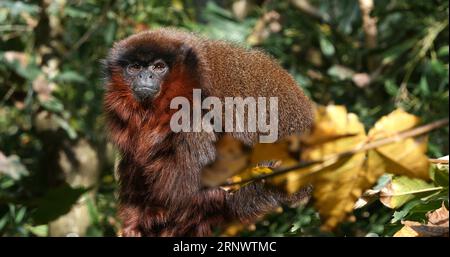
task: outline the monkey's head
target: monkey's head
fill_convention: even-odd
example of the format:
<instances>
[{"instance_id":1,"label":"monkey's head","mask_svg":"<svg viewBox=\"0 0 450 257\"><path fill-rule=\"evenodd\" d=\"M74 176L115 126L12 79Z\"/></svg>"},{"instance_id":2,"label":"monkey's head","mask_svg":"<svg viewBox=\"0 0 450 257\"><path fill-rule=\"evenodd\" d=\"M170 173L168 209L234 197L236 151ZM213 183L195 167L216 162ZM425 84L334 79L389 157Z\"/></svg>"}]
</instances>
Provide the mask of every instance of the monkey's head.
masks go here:
<instances>
[{"instance_id":1,"label":"monkey's head","mask_svg":"<svg viewBox=\"0 0 450 257\"><path fill-rule=\"evenodd\" d=\"M134 35L116 43L111 50L106 61L106 73L108 81L107 85L108 89L122 92L124 94L128 93L133 96L134 100L140 103L151 103L158 98L163 97L165 91L178 80L183 80L183 84L186 84L186 80L195 80L195 73L192 69L196 66L196 57L189 43L188 33L183 39L177 34L176 38L170 33L166 33L159 31L149 31ZM179 88L171 88L172 94L180 90ZM188 71L191 77L190 79L183 77ZM190 71L185 70L188 67L192 67Z\"/></svg>"},{"instance_id":2,"label":"monkey's head","mask_svg":"<svg viewBox=\"0 0 450 257\"><path fill-rule=\"evenodd\" d=\"M149 98L153 98L160 93L161 85L166 78L170 70L169 61L171 58L156 55L144 47L140 47L142 48L129 53L121 59L123 74L123 76L130 86L134 96L139 101Z\"/></svg>"}]
</instances>

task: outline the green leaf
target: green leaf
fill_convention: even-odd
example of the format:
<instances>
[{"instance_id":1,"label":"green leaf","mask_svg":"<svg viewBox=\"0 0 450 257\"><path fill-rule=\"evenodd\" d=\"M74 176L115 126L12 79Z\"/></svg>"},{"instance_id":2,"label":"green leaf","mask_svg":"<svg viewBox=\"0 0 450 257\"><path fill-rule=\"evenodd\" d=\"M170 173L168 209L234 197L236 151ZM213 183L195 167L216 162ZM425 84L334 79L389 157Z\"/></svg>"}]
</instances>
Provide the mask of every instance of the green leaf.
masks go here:
<instances>
[{"instance_id":1,"label":"green leaf","mask_svg":"<svg viewBox=\"0 0 450 257\"><path fill-rule=\"evenodd\" d=\"M81 83L86 82L86 79L78 73L73 71L66 71L62 73L61 73L56 76L54 80L60 82L77 82Z\"/></svg>"},{"instance_id":2,"label":"green leaf","mask_svg":"<svg viewBox=\"0 0 450 257\"><path fill-rule=\"evenodd\" d=\"M66 120L58 116L55 116L54 118L57 123L61 129L62 129L66 132L70 139L75 139L77 138L77 134L76 132L69 124Z\"/></svg>"},{"instance_id":3,"label":"green leaf","mask_svg":"<svg viewBox=\"0 0 450 257\"><path fill-rule=\"evenodd\" d=\"M445 46L440 47L438 51L437 50L437 55L440 57L444 57L449 55L449 46L447 45Z\"/></svg>"},{"instance_id":4,"label":"green leaf","mask_svg":"<svg viewBox=\"0 0 450 257\"><path fill-rule=\"evenodd\" d=\"M350 80L355 73L352 69L346 67L341 65L333 65L328 69L327 73L331 76L338 79L339 80Z\"/></svg>"},{"instance_id":5,"label":"green leaf","mask_svg":"<svg viewBox=\"0 0 450 257\"><path fill-rule=\"evenodd\" d=\"M391 80L387 80L384 82L384 86L387 93L392 96L396 96L398 92L398 86Z\"/></svg>"},{"instance_id":6,"label":"green leaf","mask_svg":"<svg viewBox=\"0 0 450 257\"><path fill-rule=\"evenodd\" d=\"M76 203L80 196L90 189L81 187L73 188L66 184L63 185L55 188L50 189L43 197L37 200L37 208L32 215L32 217L36 224L44 224L49 222L69 212L72 206Z\"/></svg>"},{"instance_id":7,"label":"green leaf","mask_svg":"<svg viewBox=\"0 0 450 257\"><path fill-rule=\"evenodd\" d=\"M393 178L390 183L387 184L385 188L382 189L380 193L380 201L386 206L393 209L397 209L407 202L412 199L418 194L437 191L443 188L437 188L430 184L420 179L411 178L404 176L399 176Z\"/></svg>"},{"instance_id":8,"label":"green leaf","mask_svg":"<svg viewBox=\"0 0 450 257\"><path fill-rule=\"evenodd\" d=\"M427 80L425 76L422 76L419 84L420 91L424 94L422 95L428 96L430 93L429 86Z\"/></svg>"},{"instance_id":9,"label":"green leaf","mask_svg":"<svg viewBox=\"0 0 450 257\"><path fill-rule=\"evenodd\" d=\"M445 188L445 189L438 191L426 196L421 198L422 201L426 203L433 201L440 201L440 202L444 201L448 202L449 200L448 192L449 194L448 188Z\"/></svg>"},{"instance_id":10,"label":"green leaf","mask_svg":"<svg viewBox=\"0 0 450 257\"><path fill-rule=\"evenodd\" d=\"M404 219L409 213L411 209L418 205L422 204L422 202L420 199L416 199L405 204L401 210L399 211L395 211L393 215L393 220L392 218L391 223L395 223L399 221Z\"/></svg>"},{"instance_id":11,"label":"green leaf","mask_svg":"<svg viewBox=\"0 0 450 257\"><path fill-rule=\"evenodd\" d=\"M32 4L27 3L23 1L4 1L0 2L0 8L5 8L10 11L12 16L18 16L21 14L26 13L33 14L37 14L39 10L40 9L38 5Z\"/></svg>"},{"instance_id":12,"label":"green leaf","mask_svg":"<svg viewBox=\"0 0 450 257\"><path fill-rule=\"evenodd\" d=\"M382 62L383 64L387 64L393 62L409 49L413 47L417 42L417 38L411 38L406 41L400 44L395 45L383 53L383 58Z\"/></svg>"},{"instance_id":13,"label":"green leaf","mask_svg":"<svg viewBox=\"0 0 450 257\"><path fill-rule=\"evenodd\" d=\"M0 231L5 227L8 221L8 216L6 213L0 220Z\"/></svg>"},{"instance_id":14,"label":"green leaf","mask_svg":"<svg viewBox=\"0 0 450 257\"><path fill-rule=\"evenodd\" d=\"M44 237L48 236L48 225L40 225L38 226L26 226L25 228L30 232L35 235L40 237Z\"/></svg>"},{"instance_id":15,"label":"green leaf","mask_svg":"<svg viewBox=\"0 0 450 257\"><path fill-rule=\"evenodd\" d=\"M69 5L68 5L62 10L64 10L64 14L71 18L88 19L89 19L90 15L89 12L82 10L79 8L72 7Z\"/></svg>"},{"instance_id":16,"label":"green leaf","mask_svg":"<svg viewBox=\"0 0 450 257\"><path fill-rule=\"evenodd\" d=\"M26 212L26 208L24 207L23 207L19 209L15 217L15 223L17 224L21 222L22 222L22 221L25 216Z\"/></svg>"},{"instance_id":17,"label":"green leaf","mask_svg":"<svg viewBox=\"0 0 450 257\"><path fill-rule=\"evenodd\" d=\"M20 178L29 174L28 170L26 168L21 162L18 156L16 155L12 155L7 157L0 152L0 174L4 174L10 177L14 180L19 180Z\"/></svg>"},{"instance_id":18,"label":"green leaf","mask_svg":"<svg viewBox=\"0 0 450 257\"><path fill-rule=\"evenodd\" d=\"M446 73L448 76L448 64L446 64L442 62L437 59L436 59L429 61L429 66L433 72L439 75L440 76L444 76Z\"/></svg>"},{"instance_id":19,"label":"green leaf","mask_svg":"<svg viewBox=\"0 0 450 257\"><path fill-rule=\"evenodd\" d=\"M378 191L379 191L385 187L392 179L393 175L391 174L384 174L378 178L377 183L375 187L373 187L373 190Z\"/></svg>"},{"instance_id":20,"label":"green leaf","mask_svg":"<svg viewBox=\"0 0 450 257\"><path fill-rule=\"evenodd\" d=\"M100 215L98 211L97 207L94 202L92 198L90 197L86 200L87 204L88 210L91 222L91 224L99 224L100 222Z\"/></svg>"},{"instance_id":21,"label":"green leaf","mask_svg":"<svg viewBox=\"0 0 450 257\"><path fill-rule=\"evenodd\" d=\"M109 44L113 43L114 41L117 30L117 23L110 23L106 28L104 38L105 36L105 41Z\"/></svg>"},{"instance_id":22,"label":"green leaf","mask_svg":"<svg viewBox=\"0 0 450 257\"><path fill-rule=\"evenodd\" d=\"M321 50L324 55L329 57L335 54L335 48L331 42L326 37L322 36L319 39L320 46Z\"/></svg>"},{"instance_id":23,"label":"green leaf","mask_svg":"<svg viewBox=\"0 0 450 257\"><path fill-rule=\"evenodd\" d=\"M50 99L45 101L40 101L41 106L50 111L55 113L59 113L63 111L64 110L64 106L61 101L54 97L50 97Z\"/></svg>"},{"instance_id":24,"label":"green leaf","mask_svg":"<svg viewBox=\"0 0 450 257\"><path fill-rule=\"evenodd\" d=\"M449 187L449 165L441 164L432 164L430 168L430 178L432 179L436 186Z\"/></svg>"},{"instance_id":25,"label":"green leaf","mask_svg":"<svg viewBox=\"0 0 450 257\"><path fill-rule=\"evenodd\" d=\"M435 201L425 202L421 201L421 204L416 205L412 208L411 209L405 219L410 220L418 221L422 221L426 220L426 213L433 211L437 209L442 205L442 201L438 200L440 201Z\"/></svg>"}]
</instances>

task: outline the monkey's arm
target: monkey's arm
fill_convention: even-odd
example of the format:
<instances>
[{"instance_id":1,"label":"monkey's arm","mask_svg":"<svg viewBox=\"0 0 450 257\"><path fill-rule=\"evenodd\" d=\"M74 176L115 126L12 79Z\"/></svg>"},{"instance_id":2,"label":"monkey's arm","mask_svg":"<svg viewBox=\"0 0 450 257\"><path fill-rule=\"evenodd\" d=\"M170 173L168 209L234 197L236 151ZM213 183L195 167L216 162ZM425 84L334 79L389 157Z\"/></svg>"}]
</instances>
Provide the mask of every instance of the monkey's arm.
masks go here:
<instances>
[{"instance_id":1,"label":"monkey's arm","mask_svg":"<svg viewBox=\"0 0 450 257\"><path fill-rule=\"evenodd\" d=\"M273 210L282 205L291 205L309 197L311 193L312 189L310 186L306 187L298 192L293 194L288 194L269 187L260 182L256 183L253 183L231 193L219 188L215 189L210 189L203 192L200 203L204 207L208 207L206 211L212 212L216 211L225 212L223 213L228 221L234 220L238 220L245 223L250 221Z\"/></svg>"},{"instance_id":2,"label":"monkey's arm","mask_svg":"<svg viewBox=\"0 0 450 257\"><path fill-rule=\"evenodd\" d=\"M128 158L123 158L119 163L116 171L120 178L119 196L118 215L123 223L121 233L123 237L138 237L143 236L139 226L142 216L143 209L141 205L142 201L139 192L143 187L142 182L143 180L139 174L142 173L137 168Z\"/></svg>"}]
</instances>

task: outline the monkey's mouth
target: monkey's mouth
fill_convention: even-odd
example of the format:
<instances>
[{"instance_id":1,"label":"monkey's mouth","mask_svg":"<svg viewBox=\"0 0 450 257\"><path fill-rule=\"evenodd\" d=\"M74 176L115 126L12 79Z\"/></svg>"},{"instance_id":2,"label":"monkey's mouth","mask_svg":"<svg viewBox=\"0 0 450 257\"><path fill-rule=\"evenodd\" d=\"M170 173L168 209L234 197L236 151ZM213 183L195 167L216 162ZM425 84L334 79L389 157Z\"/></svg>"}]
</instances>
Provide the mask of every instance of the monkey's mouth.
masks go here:
<instances>
[{"instance_id":1,"label":"monkey's mouth","mask_svg":"<svg viewBox=\"0 0 450 257\"><path fill-rule=\"evenodd\" d=\"M134 97L139 101L143 101L148 99L152 99L156 97L159 91L159 90L154 88L148 87L141 87L133 89L133 93Z\"/></svg>"}]
</instances>

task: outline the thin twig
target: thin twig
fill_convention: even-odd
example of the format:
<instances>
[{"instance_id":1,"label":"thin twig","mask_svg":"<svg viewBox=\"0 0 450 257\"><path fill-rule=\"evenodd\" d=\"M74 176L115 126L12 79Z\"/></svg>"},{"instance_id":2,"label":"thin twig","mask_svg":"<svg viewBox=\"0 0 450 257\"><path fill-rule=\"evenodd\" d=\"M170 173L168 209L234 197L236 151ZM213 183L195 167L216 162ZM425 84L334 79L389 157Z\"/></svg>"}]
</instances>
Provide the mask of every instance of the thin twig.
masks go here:
<instances>
[{"instance_id":1,"label":"thin twig","mask_svg":"<svg viewBox=\"0 0 450 257\"><path fill-rule=\"evenodd\" d=\"M441 159L429 159L429 162L435 164L449 164L449 160Z\"/></svg>"},{"instance_id":2,"label":"thin twig","mask_svg":"<svg viewBox=\"0 0 450 257\"><path fill-rule=\"evenodd\" d=\"M376 48L377 44L377 27L376 25L377 19L371 16L371 13L374 8L374 4L373 0L359 0L359 6L362 14L363 24L363 28L365 35L366 45L368 49L371 49Z\"/></svg>"},{"instance_id":3,"label":"thin twig","mask_svg":"<svg viewBox=\"0 0 450 257\"><path fill-rule=\"evenodd\" d=\"M377 33L378 35L377 26L377 19L371 16L371 13L374 8L374 0L359 0L359 5L361 12L363 24L363 29L365 36L365 44L367 49L371 50L377 47ZM368 55L368 67L370 71L374 70L378 66L375 61L372 55Z\"/></svg>"},{"instance_id":4,"label":"thin twig","mask_svg":"<svg viewBox=\"0 0 450 257\"><path fill-rule=\"evenodd\" d=\"M321 163L333 161L333 163L344 158L349 157L357 153L366 151L370 150L389 144L395 143L403 140L407 138L419 136L427 133L435 129L445 126L449 124L449 120L450 119L446 118L409 130L397 133L395 135L379 139L348 151L333 155L324 159L304 162L288 167L276 169L270 174L265 174L237 182L231 182L225 183L219 186L230 186L244 184L261 180L273 177L282 174L295 170L304 168Z\"/></svg>"}]
</instances>

